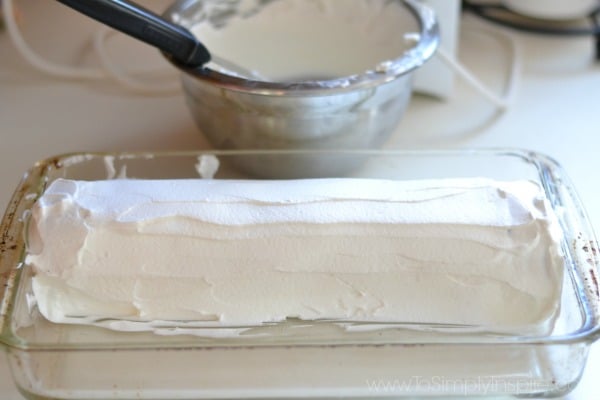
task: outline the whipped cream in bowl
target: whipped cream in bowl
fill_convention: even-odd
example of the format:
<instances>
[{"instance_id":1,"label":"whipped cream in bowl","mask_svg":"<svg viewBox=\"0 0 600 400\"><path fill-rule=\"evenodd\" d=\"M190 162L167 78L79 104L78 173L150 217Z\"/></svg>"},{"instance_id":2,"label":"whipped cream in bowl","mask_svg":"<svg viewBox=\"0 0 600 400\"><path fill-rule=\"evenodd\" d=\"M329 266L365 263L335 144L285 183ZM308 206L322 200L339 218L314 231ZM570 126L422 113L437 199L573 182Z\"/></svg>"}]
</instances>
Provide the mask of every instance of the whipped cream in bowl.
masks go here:
<instances>
[{"instance_id":1,"label":"whipped cream in bowl","mask_svg":"<svg viewBox=\"0 0 600 400\"><path fill-rule=\"evenodd\" d=\"M351 84L351 77L375 71L381 64L390 63L415 49L414 42L405 39L398 30L400 25L407 35L420 32L419 22L398 3L374 0L359 0L349 4L339 1L317 0L281 0L269 2L248 1L239 3L235 13L225 15L210 8L223 8L222 4L205 3L205 21L194 23L191 27L192 33L210 48L215 57L208 67L226 75L238 76L245 79L281 83L313 82L315 87L321 86L325 88ZM335 82L343 78L348 79L347 83Z\"/></svg>"}]
</instances>

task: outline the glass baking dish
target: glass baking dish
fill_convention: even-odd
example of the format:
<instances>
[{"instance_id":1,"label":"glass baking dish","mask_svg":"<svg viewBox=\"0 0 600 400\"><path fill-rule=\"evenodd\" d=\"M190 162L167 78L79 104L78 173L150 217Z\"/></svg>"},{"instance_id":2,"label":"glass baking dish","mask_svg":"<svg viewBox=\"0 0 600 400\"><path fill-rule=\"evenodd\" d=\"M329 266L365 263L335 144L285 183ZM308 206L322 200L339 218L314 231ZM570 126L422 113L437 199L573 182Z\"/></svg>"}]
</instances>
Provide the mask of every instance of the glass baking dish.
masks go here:
<instances>
[{"instance_id":1,"label":"glass baking dish","mask_svg":"<svg viewBox=\"0 0 600 400\"><path fill-rule=\"evenodd\" d=\"M211 398L448 397L470 397L549 398L563 395L573 389L583 372L590 344L600 336L597 244L594 234L570 181L561 167L546 156L522 150L404 151L277 151L80 154L63 155L39 162L27 172L12 198L1 225L0 260L0 341L4 346L16 385L26 397L34 399L202 399ZM383 330L365 323L346 330L333 322L290 322L258 327L240 335L210 335L167 329L158 334L147 332L118 332L98 326L63 325L48 323L31 303L31 270L25 263L24 231L28 210L50 181L60 177L94 180L126 176L130 178L195 178L214 175L218 178L261 178L343 176L401 179L483 177L506 180L527 179L540 183L555 211L564 232L565 271L560 315L551 334L547 336L519 336L504 334L467 332L451 327L399 324Z\"/></svg>"}]
</instances>

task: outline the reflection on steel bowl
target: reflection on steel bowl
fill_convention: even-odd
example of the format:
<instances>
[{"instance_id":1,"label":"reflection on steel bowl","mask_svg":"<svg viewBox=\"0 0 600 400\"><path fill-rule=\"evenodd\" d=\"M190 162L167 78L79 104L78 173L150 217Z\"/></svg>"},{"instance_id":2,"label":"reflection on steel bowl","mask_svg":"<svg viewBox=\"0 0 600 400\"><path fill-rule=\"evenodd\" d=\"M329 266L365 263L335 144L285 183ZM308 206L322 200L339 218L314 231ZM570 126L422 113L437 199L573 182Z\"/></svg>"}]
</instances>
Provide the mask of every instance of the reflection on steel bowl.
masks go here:
<instances>
[{"instance_id":1,"label":"reflection on steel bowl","mask_svg":"<svg viewBox=\"0 0 600 400\"><path fill-rule=\"evenodd\" d=\"M216 149L296 149L375 148L381 145L396 128L410 99L412 73L436 52L439 41L438 27L433 11L416 0L359 0L355 1L325 0L235 0L229 1L205 0L179 0L166 11L165 17L191 30L206 45L213 56L213 61L203 69L193 70L180 66L187 102L200 129Z\"/></svg>"}]
</instances>

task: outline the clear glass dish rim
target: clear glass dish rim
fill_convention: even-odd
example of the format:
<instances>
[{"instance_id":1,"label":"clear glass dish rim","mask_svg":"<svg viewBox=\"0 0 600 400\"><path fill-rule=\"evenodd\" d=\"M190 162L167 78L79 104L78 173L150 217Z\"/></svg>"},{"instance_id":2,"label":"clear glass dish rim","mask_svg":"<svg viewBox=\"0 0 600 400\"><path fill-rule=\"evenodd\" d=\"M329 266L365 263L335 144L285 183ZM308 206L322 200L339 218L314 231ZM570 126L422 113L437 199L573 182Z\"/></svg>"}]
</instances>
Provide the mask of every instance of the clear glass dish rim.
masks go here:
<instances>
[{"instance_id":1,"label":"clear glass dish rim","mask_svg":"<svg viewBox=\"0 0 600 400\"><path fill-rule=\"evenodd\" d=\"M1 233L0 250L0 347L29 351L120 350L177 349L204 349L260 347L261 348L278 347L353 347L358 345L352 343L326 344L255 344L209 345L198 341L196 337L190 335L188 341L174 342L163 336L156 336L161 340L117 344L113 345L81 343L53 345L36 343L16 338L8 327L12 314L12 298L16 296L21 273L20 265L15 264L7 271L1 270L5 253L16 252L21 260L24 254L24 248L12 248L6 240L20 241L24 246L24 239L7 238L5 231L13 222L16 216L11 214L24 198L23 186L35 182L41 191L49 170L72 166L83 160L108 157L119 159L148 159L160 157L197 157L203 155L228 156L265 156L302 155L306 156L325 155L399 156L412 157L439 157L478 156L497 157L502 156L519 158L535 165L545 190L549 189L548 184L554 174L561 177L561 183L569 189L569 194L581 216L579 223L590 239L596 244L597 240L581 202L568 176L560 164L552 158L539 152L516 148L466 148L461 149L423 149L381 150L377 149L293 150L200 150L77 152L59 154L38 161L27 171L15 190L5 214L0 222ZM580 310L585 314L586 323L578 329L567 334L542 336L525 336L487 337L483 340L474 340L439 342L432 341L390 342L385 346L476 346L555 345L590 344L600 338L600 299L590 299L595 305L593 310ZM589 301L590 293L577 286L579 297L583 296ZM597 273L600 258L596 253L592 256ZM382 343L374 343L358 346L380 346Z\"/></svg>"}]
</instances>

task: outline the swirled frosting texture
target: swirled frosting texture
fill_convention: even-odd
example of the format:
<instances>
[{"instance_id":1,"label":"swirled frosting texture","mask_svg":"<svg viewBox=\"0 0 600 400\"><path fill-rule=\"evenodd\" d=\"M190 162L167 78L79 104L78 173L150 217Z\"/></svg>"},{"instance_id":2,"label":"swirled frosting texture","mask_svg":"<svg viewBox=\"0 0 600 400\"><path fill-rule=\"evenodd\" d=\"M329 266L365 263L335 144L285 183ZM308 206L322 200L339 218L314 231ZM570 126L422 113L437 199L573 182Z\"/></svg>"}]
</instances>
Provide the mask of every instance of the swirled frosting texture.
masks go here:
<instances>
[{"instance_id":1,"label":"swirled frosting texture","mask_svg":"<svg viewBox=\"0 0 600 400\"><path fill-rule=\"evenodd\" d=\"M33 289L40 312L53 322L77 322L108 318L136 321L190 321L205 326L250 326L287 319L392 322L463 325L476 330L528 333L549 330L559 310L564 261L560 251L560 231L541 189L529 181L500 182L482 179L407 181L360 179L329 179L273 181L199 180L111 180L94 182L55 180L33 208L28 232L29 252L27 261L35 270Z\"/></svg>"}]
</instances>

